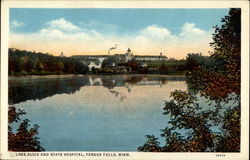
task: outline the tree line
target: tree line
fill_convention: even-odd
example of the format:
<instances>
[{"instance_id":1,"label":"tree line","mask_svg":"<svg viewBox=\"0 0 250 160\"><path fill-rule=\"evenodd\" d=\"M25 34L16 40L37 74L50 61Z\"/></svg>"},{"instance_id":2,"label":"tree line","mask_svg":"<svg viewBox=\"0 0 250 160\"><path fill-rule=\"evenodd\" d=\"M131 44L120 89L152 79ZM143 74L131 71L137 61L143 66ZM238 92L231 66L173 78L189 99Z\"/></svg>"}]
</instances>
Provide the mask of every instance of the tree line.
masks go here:
<instances>
[{"instance_id":1,"label":"tree line","mask_svg":"<svg viewBox=\"0 0 250 160\"><path fill-rule=\"evenodd\" d=\"M9 64L9 70L8 68L9 75L39 75L60 74L85 74L88 70L88 66L87 66L77 59L65 57L57 57L50 54L46 54L39 52L34 52L23 50L15 49L13 48L9 48L9 60L8 58Z\"/></svg>"},{"instance_id":2,"label":"tree line","mask_svg":"<svg viewBox=\"0 0 250 160\"><path fill-rule=\"evenodd\" d=\"M11 48L9 48L9 67L8 71L9 75L42 75L65 74L85 74L89 72L87 64L83 63L81 59L77 59L72 57L58 57L47 53L35 52L28 51ZM200 53L189 53L185 59L179 60L172 58L166 61L161 61L147 62L145 67L141 62L134 60L129 61L125 63L121 61L115 57L110 57L104 60L100 69L92 68L90 73L116 73L111 67L113 63L117 66L121 66L130 67L132 72L130 73L153 74L184 74L188 71L196 69L199 65L206 64L212 64L212 63L207 56L204 56Z\"/></svg>"}]
</instances>

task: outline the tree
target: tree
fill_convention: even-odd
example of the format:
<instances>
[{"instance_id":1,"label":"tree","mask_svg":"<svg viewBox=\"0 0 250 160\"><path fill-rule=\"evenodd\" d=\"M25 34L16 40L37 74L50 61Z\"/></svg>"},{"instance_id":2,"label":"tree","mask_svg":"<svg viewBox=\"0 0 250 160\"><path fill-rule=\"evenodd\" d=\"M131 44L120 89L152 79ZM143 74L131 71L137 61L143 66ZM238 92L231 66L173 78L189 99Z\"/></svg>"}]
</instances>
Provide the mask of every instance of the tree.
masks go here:
<instances>
[{"instance_id":1,"label":"tree","mask_svg":"<svg viewBox=\"0 0 250 160\"><path fill-rule=\"evenodd\" d=\"M39 62L38 64L37 62L37 69L38 71L42 71L44 68L44 67L43 63Z\"/></svg>"},{"instance_id":2,"label":"tree","mask_svg":"<svg viewBox=\"0 0 250 160\"><path fill-rule=\"evenodd\" d=\"M203 57L201 53L189 53L186 58L186 65L187 69L191 71L192 70L194 70L201 65L206 65L210 62L208 58L204 56Z\"/></svg>"},{"instance_id":3,"label":"tree","mask_svg":"<svg viewBox=\"0 0 250 160\"><path fill-rule=\"evenodd\" d=\"M213 27L215 28L215 32L213 35L213 42L210 43L211 45L214 49L214 55L221 55L219 56L225 55L230 57L231 56L235 56L239 57L240 56L241 48L241 9L237 8L233 8L229 10L229 15L225 16L221 21L223 23L221 27L217 26Z\"/></svg>"},{"instance_id":4,"label":"tree","mask_svg":"<svg viewBox=\"0 0 250 160\"><path fill-rule=\"evenodd\" d=\"M158 142L158 138L154 138L156 137L152 135L146 135L147 141L143 146L138 147L138 150L146 152L159 152L161 151L161 147L159 145L160 143Z\"/></svg>"},{"instance_id":5,"label":"tree","mask_svg":"<svg viewBox=\"0 0 250 160\"><path fill-rule=\"evenodd\" d=\"M205 64L197 65L197 61L189 61L196 66L187 76L188 82L192 84L189 91L175 91L171 93L172 100L165 102L164 114L169 116L168 126L162 130L162 135L166 140L166 144L162 147L159 146L161 152L203 152L207 151L220 152L240 152L240 106L240 43L240 27L241 9L230 9L228 16L226 16L220 21L223 23L221 27L216 26L211 45L215 50L209 58L209 64ZM199 101L199 97L205 97L208 103L205 107ZM148 141L142 146L149 146L150 138L152 137L148 137ZM138 151L146 151L144 147L139 147ZM217 131L212 130L212 126L218 127ZM146 148L148 151L152 151L151 148Z\"/></svg>"},{"instance_id":6,"label":"tree","mask_svg":"<svg viewBox=\"0 0 250 160\"><path fill-rule=\"evenodd\" d=\"M55 66L56 72L62 73L64 66L64 64L63 63L59 61L60 62L57 62Z\"/></svg>"},{"instance_id":7,"label":"tree","mask_svg":"<svg viewBox=\"0 0 250 160\"><path fill-rule=\"evenodd\" d=\"M216 151L221 152L231 152L240 151L240 134L241 136L240 127L240 106L237 106L236 108L230 109L227 110L224 117L223 116L224 123L222 127L223 131L223 133L219 140L218 145L218 146L216 149Z\"/></svg>"},{"instance_id":8,"label":"tree","mask_svg":"<svg viewBox=\"0 0 250 160\"><path fill-rule=\"evenodd\" d=\"M8 117L9 124L8 129L8 149L11 151L44 151L44 148L41 147L40 142L38 136L37 138L38 130L39 126L35 124L31 129L30 127L29 120L27 119L22 120L22 121L19 126L16 133L13 133L12 129L9 125L15 122L20 122L21 120L20 116L24 114L27 114L22 110L17 110L13 105L9 106Z\"/></svg>"},{"instance_id":9,"label":"tree","mask_svg":"<svg viewBox=\"0 0 250 160\"><path fill-rule=\"evenodd\" d=\"M193 70L191 75L188 76L191 80L196 83L199 88L202 92L202 94L209 96L214 99L225 98L231 93L233 92L240 96L240 65L241 67L240 58L241 60L240 52L241 40L240 42L241 36L241 31L240 27L241 25L240 21L241 17L241 10L233 8L229 10L229 15L224 17L221 21L223 23L220 27L215 25L215 32L213 35L213 42L209 44L215 49L212 54L209 58L211 65L200 66L197 70Z\"/></svg>"}]
</instances>

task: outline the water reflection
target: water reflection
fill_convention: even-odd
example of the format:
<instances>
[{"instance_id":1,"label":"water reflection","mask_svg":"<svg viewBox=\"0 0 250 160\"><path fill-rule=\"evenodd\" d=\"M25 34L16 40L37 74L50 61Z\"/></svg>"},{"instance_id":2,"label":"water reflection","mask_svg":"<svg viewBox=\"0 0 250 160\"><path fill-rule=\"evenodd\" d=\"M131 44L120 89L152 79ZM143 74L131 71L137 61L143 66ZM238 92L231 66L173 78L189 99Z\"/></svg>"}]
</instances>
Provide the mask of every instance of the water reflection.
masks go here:
<instances>
[{"instance_id":1,"label":"water reflection","mask_svg":"<svg viewBox=\"0 0 250 160\"><path fill-rule=\"evenodd\" d=\"M145 76L139 75L111 75L107 76L95 75L91 75L87 76L81 76L61 77L56 77L52 76L47 78L40 77L38 78L34 76L24 78L12 77L9 80L9 104L14 104L27 101L28 100L40 100L58 94L73 94L78 91L79 91L81 87L88 86L102 86L108 89L111 94L123 101L126 97L124 94L116 90L115 91L115 87L125 87L129 93L130 93L134 86L139 86L160 85L158 86L166 85L168 81L183 81L186 79L182 76L161 76L143 75Z\"/></svg>"},{"instance_id":2,"label":"water reflection","mask_svg":"<svg viewBox=\"0 0 250 160\"><path fill-rule=\"evenodd\" d=\"M185 77L154 76L152 75L111 75L107 76L101 75L84 76L39 78L32 77L28 78L10 79L9 84L10 99L16 96L20 99L14 99L16 103L15 106L19 109L25 110L28 113L23 117L28 119L35 124L39 124L39 134L41 145L48 151L135 151L138 146L144 142L144 135L151 133L160 136L160 129L164 127L167 117L161 114L163 105L165 100L169 99L170 92L175 89L186 89ZM23 92L19 93L20 89Z\"/></svg>"}]
</instances>

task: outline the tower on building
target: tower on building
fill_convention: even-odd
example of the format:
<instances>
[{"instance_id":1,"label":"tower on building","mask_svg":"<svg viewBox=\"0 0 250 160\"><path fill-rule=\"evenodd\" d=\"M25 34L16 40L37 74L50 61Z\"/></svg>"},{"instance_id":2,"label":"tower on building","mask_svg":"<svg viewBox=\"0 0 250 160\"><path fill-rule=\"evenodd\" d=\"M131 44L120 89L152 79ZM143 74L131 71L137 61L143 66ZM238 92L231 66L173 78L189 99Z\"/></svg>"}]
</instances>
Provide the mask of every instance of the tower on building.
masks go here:
<instances>
[{"instance_id":1,"label":"tower on building","mask_svg":"<svg viewBox=\"0 0 250 160\"><path fill-rule=\"evenodd\" d=\"M132 60L133 56L132 52L131 54L131 49L129 47L126 54L125 52L125 62L127 62L131 60Z\"/></svg>"},{"instance_id":2,"label":"tower on building","mask_svg":"<svg viewBox=\"0 0 250 160\"><path fill-rule=\"evenodd\" d=\"M131 53L131 49L129 48L128 47L127 53Z\"/></svg>"},{"instance_id":3,"label":"tower on building","mask_svg":"<svg viewBox=\"0 0 250 160\"><path fill-rule=\"evenodd\" d=\"M63 54L63 53L62 51L60 57L65 57Z\"/></svg>"}]
</instances>

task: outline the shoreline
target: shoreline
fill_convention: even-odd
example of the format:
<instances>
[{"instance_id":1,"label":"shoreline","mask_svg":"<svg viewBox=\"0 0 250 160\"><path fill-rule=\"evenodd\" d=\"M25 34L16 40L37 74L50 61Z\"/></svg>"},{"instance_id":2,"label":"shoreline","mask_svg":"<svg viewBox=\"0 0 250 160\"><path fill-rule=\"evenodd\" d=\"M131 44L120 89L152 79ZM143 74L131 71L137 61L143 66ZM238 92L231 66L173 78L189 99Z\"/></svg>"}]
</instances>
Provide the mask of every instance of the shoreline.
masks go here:
<instances>
[{"instance_id":1,"label":"shoreline","mask_svg":"<svg viewBox=\"0 0 250 160\"><path fill-rule=\"evenodd\" d=\"M10 75L12 76L8 76L8 80L17 79L17 78L20 79L29 79L46 78L50 79L53 78L62 78L75 77L92 76L130 76L128 75L135 76L149 76L172 77L186 77L185 74L142 74L134 73L132 74L71 74L55 75L28 75L16 76Z\"/></svg>"}]
</instances>

